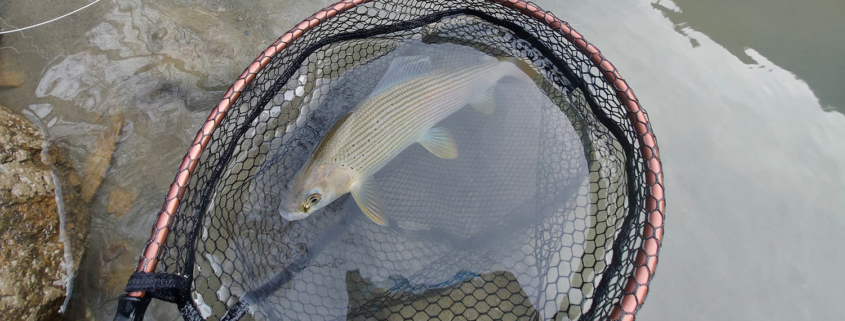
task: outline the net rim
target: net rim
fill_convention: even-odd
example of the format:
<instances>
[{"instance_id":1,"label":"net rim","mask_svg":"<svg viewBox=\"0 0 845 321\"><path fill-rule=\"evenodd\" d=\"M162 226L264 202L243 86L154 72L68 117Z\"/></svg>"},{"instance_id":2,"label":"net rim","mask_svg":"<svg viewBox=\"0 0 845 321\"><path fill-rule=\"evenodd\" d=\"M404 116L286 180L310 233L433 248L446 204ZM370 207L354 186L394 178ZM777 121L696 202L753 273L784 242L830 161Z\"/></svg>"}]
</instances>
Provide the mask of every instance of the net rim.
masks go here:
<instances>
[{"instance_id":1,"label":"net rim","mask_svg":"<svg viewBox=\"0 0 845 321\"><path fill-rule=\"evenodd\" d=\"M607 82L612 85L617 97L628 112L628 120L635 130L640 147L639 153L643 159L643 172L646 184L644 205L645 221L639 234L643 244L637 249L634 269L626 278L623 295L620 301L615 304L610 316L614 320L634 320L635 314L643 304L649 289L649 283L654 275L663 238L663 222L665 218L665 203L663 173L656 139L645 111L641 106L633 91L612 63L603 56L599 50L569 25L552 14L531 3L521 0L486 0L519 12L540 22L559 33L582 53L588 57L593 65L598 68ZM197 134L179 167L176 177L170 187L156 223L136 269L136 273L154 273L157 266L160 247L168 237L171 218L175 215L192 173L198 164L200 156L209 142L213 132L222 121L229 107L240 95L241 91L255 79L256 74L290 43L318 25L350 9L374 0L344 0L327 7L301 22L279 38L257 57L240 75L211 112ZM145 292L131 292L128 296L143 297Z\"/></svg>"}]
</instances>

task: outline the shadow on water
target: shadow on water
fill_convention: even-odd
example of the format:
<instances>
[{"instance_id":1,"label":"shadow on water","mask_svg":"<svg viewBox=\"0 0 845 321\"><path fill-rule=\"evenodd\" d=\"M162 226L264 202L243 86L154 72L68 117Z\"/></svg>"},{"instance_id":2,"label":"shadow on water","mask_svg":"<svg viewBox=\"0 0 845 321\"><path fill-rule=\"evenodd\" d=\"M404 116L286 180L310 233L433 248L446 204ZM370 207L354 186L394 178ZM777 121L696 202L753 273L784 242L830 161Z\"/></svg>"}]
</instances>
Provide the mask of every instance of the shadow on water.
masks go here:
<instances>
[{"instance_id":1,"label":"shadow on water","mask_svg":"<svg viewBox=\"0 0 845 321\"><path fill-rule=\"evenodd\" d=\"M735 1L721 1L717 4L705 1L685 0L657 0L651 5L674 23L676 31L688 37L693 46L699 45L694 35L688 34L691 29L705 34L748 65L758 65L762 68L769 67L763 65L748 53L750 48L769 59L772 63L794 73L796 77L807 82L825 110L845 113L845 92L841 89L845 80L845 61L841 58L845 50L845 35L842 20L845 15L845 2L836 0L784 1L751 0Z\"/></svg>"}]
</instances>

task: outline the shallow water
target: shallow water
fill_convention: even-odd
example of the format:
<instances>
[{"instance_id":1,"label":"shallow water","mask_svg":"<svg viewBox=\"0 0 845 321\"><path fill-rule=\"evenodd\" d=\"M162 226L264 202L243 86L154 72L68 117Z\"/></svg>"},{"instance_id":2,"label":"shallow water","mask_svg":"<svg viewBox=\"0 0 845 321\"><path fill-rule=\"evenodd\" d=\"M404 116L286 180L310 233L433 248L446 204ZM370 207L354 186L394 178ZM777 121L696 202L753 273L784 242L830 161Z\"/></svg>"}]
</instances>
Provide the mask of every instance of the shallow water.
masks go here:
<instances>
[{"instance_id":1,"label":"shallow water","mask_svg":"<svg viewBox=\"0 0 845 321\"><path fill-rule=\"evenodd\" d=\"M536 3L572 24L613 62L632 86L649 115L660 144L665 170L668 205L665 244L648 300L638 316L640 320L702 319L741 320L835 319L845 281L838 273L843 261L839 244L845 244L845 146L840 141L845 135L845 101L842 97L841 35L822 31L844 29L842 20L815 18L825 14L845 16L841 3L828 0L807 1L787 7L747 0L729 8L720 3L658 0L590 2L544 0ZM79 283L94 319L110 319L116 299L133 267L177 166L212 104L258 53L297 22L328 4L324 1L307 2L258 0L238 2L177 0L156 2L105 0L67 19L21 33L5 35L0 50L3 70L23 71L27 81L17 89L0 89L0 103L14 110L41 110L52 136L65 143L77 168L81 169L94 144L93 138L107 129L100 116L122 113L126 121L111 166L95 199L91 249ZM39 0L0 2L0 15L9 26L24 26L63 14L88 2ZM135 196L130 209L121 215L108 212L109 194L116 189ZM155 302L146 319L175 320L175 307ZM764 12L766 17L722 15L729 12ZM795 21L799 27L776 29L780 21Z\"/></svg>"}]
</instances>

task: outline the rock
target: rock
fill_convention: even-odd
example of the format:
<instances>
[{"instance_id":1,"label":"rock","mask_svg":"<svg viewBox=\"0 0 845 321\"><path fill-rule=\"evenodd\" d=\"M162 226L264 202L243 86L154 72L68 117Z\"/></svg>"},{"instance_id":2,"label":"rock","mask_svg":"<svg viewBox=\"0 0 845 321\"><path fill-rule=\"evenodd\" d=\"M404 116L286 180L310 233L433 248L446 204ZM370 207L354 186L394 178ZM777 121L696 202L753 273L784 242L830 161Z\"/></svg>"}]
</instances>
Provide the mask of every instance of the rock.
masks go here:
<instances>
[{"instance_id":1,"label":"rock","mask_svg":"<svg viewBox=\"0 0 845 321\"><path fill-rule=\"evenodd\" d=\"M180 21L182 25L197 32L206 32L221 24L221 21L211 13L193 6L185 7L175 6L169 9L175 16L184 18Z\"/></svg>"},{"instance_id":2,"label":"rock","mask_svg":"<svg viewBox=\"0 0 845 321\"><path fill-rule=\"evenodd\" d=\"M110 118L108 127L104 133L99 137L86 162L83 174L82 197L85 202L90 202L103 179L106 172L109 167L111 160L122 125L123 121L123 114L118 114Z\"/></svg>"},{"instance_id":3,"label":"rock","mask_svg":"<svg viewBox=\"0 0 845 321\"><path fill-rule=\"evenodd\" d=\"M23 74L19 72L5 70L9 63L0 62L0 88L12 88L19 87L26 80ZM2 35L0 35L0 46L2 46Z\"/></svg>"},{"instance_id":4,"label":"rock","mask_svg":"<svg viewBox=\"0 0 845 321\"><path fill-rule=\"evenodd\" d=\"M116 298L123 293L123 290L126 285L127 281L136 270L137 260L131 255L126 255L126 259L121 258L114 264L108 264L107 269L102 273L100 277L103 283L102 287L97 290L105 292L105 297L112 298Z\"/></svg>"},{"instance_id":5,"label":"rock","mask_svg":"<svg viewBox=\"0 0 845 321\"><path fill-rule=\"evenodd\" d=\"M26 80L22 73L17 72L13 71L6 71L0 70L0 88L12 88L19 87Z\"/></svg>"},{"instance_id":6,"label":"rock","mask_svg":"<svg viewBox=\"0 0 845 321\"><path fill-rule=\"evenodd\" d=\"M46 165L41 155L44 138L39 129L0 105L0 314L6 320L50 320L59 318L59 309L64 301L69 278L65 267L65 252L64 243L59 241L60 225L52 167L50 163L54 164L61 182L79 182L76 172L58 149L49 150ZM62 194L66 220L65 231L71 245L72 269L76 269L83 253L90 213L83 210L78 185L62 184Z\"/></svg>"},{"instance_id":7,"label":"rock","mask_svg":"<svg viewBox=\"0 0 845 321\"><path fill-rule=\"evenodd\" d=\"M109 196L109 200L107 212L114 214L116 218L119 218L128 212L131 208L135 198L137 194L134 189L128 188L121 188L112 190Z\"/></svg>"}]
</instances>

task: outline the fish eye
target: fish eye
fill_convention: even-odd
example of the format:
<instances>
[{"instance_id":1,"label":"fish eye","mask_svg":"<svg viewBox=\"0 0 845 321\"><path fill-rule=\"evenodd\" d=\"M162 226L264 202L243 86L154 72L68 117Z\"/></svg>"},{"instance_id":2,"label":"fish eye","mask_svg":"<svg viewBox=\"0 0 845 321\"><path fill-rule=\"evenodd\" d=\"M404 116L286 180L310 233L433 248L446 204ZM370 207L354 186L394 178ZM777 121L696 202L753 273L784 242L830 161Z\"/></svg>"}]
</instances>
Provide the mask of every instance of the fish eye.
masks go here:
<instances>
[{"instance_id":1,"label":"fish eye","mask_svg":"<svg viewBox=\"0 0 845 321\"><path fill-rule=\"evenodd\" d=\"M312 205L317 203L321 200L322 196L320 193L315 193L311 194L307 197L306 202L307 203Z\"/></svg>"}]
</instances>

